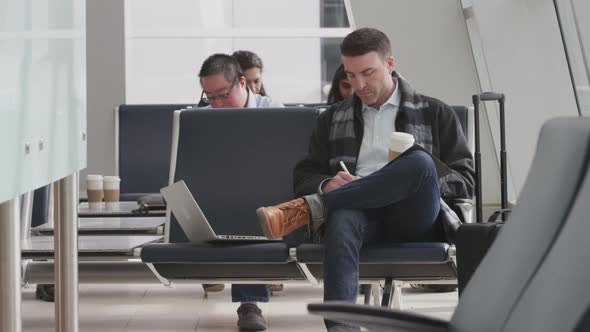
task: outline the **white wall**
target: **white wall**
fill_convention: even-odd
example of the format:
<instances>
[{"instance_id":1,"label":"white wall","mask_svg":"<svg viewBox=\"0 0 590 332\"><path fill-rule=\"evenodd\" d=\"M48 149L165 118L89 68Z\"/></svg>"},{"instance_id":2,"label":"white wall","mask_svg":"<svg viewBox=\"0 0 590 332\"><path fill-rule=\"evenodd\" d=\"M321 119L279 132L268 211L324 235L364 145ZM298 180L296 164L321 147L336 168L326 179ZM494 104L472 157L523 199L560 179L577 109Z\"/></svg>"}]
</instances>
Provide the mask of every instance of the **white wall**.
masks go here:
<instances>
[{"instance_id":1,"label":"white wall","mask_svg":"<svg viewBox=\"0 0 590 332\"><path fill-rule=\"evenodd\" d=\"M480 45L474 45L474 52L483 54L477 64L482 88L506 93L506 106L507 149L510 168L510 183L513 191L517 193L521 190L533 157L538 134L543 123L550 118L567 115L572 116L578 115L554 7L552 0L498 0L494 1L474 0L472 9L473 15L478 31ZM499 148L499 131L498 118L493 108L488 108L490 112L490 126L494 135L495 146Z\"/></svg>"},{"instance_id":2,"label":"white wall","mask_svg":"<svg viewBox=\"0 0 590 332\"><path fill-rule=\"evenodd\" d=\"M380 29L389 37L392 45L392 52L397 64L397 70L413 84L420 92L443 100L450 105L470 105L471 95L478 92L476 73L460 5L457 0L373 0L369 2L360 0L352 0L351 2L356 28L369 27Z\"/></svg>"},{"instance_id":3,"label":"white wall","mask_svg":"<svg viewBox=\"0 0 590 332\"><path fill-rule=\"evenodd\" d=\"M125 103L125 75L123 1L116 0L87 1L86 21L87 25L87 96L88 106L87 110L88 126L88 158L87 169L81 172L81 179L87 174L115 175L115 107ZM81 188L85 188L85 181L81 180L80 183Z\"/></svg>"}]
</instances>

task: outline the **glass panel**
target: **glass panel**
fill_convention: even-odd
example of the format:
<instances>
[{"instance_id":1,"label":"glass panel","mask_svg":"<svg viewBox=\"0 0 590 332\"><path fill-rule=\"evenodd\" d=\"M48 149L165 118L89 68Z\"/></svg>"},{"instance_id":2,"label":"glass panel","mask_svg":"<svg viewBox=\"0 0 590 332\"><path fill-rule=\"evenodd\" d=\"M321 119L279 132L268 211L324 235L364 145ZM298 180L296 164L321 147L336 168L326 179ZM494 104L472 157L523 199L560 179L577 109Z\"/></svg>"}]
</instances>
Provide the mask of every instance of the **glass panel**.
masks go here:
<instances>
[{"instance_id":1,"label":"glass panel","mask_svg":"<svg viewBox=\"0 0 590 332\"><path fill-rule=\"evenodd\" d=\"M198 80L198 72L203 61L210 55L216 53L229 53L232 49L232 38L194 38L190 39L176 38L174 39L147 39L127 40L126 49L126 102L131 104L136 103L179 103L196 102L200 96L201 90Z\"/></svg>"},{"instance_id":2,"label":"glass panel","mask_svg":"<svg viewBox=\"0 0 590 332\"><path fill-rule=\"evenodd\" d=\"M317 103L325 99L324 86L331 81L334 72L340 62L338 49L341 38L319 38L320 34L326 30L321 27L340 28L349 26L343 0L301 0L295 6L291 0L225 0L221 1L203 0L173 0L165 2L158 0L126 0L126 23L128 35L126 42L126 94L128 103L153 103L194 102L199 98L200 89L196 76L202 62L208 56L217 52L229 53L242 49L254 51L263 59L265 65L264 80L267 91L272 97L285 103ZM291 29L305 29L305 36L299 36ZM266 31L278 32L280 37L264 35ZM248 33L247 37L236 37L243 32Z\"/></svg>"},{"instance_id":3,"label":"glass panel","mask_svg":"<svg viewBox=\"0 0 590 332\"><path fill-rule=\"evenodd\" d=\"M75 0L9 0L0 2L0 31L29 31L34 30L41 31L49 29L54 30L65 30L69 29L80 28L79 21L74 13L80 5L77 5Z\"/></svg>"},{"instance_id":4,"label":"glass panel","mask_svg":"<svg viewBox=\"0 0 590 332\"><path fill-rule=\"evenodd\" d=\"M590 115L590 2L586 0L555 0L559 14L560 26L566 47L571 74L574 84L580 110L582 115Z\"/></svg>"},{"instance_id":5,"label":"glass panel","mask_svg":"<svg viewBox=\"0 0 590 332\"><path fill-rule=\"evenodd\" d=\"M162 33L168 31L184 31L213 30L236 28L316 28L320 27L333 28L349 27L344 0L299 0L295 6L291 0L251 0L247 1L229 0L172 0L168 1L154 0L127 0L126 5L127 15L126 20L129 25L128 32L134 34ZM289 8L287 15L285 8Z\"/></svg>"},{"instance_id":6,"label":"glass panel","mask_svg":"<svg viewBox=\"0 0 590 332\"><path fill-rule=\"evenodd\" d=\"M321 0L321 27L326 28L339 28L350 27L344 2L344 0Z\"/></svg>"},{"instance_id":7,"label":"glass panel","mask_svg":"<svg viewBox=\"0 0 590 332\"><path fill-rule=\"evenodd\" d=\"M132 35L141 34L146 35L160 34L170 32L181 32L188 33L207 29L210 30L220 30L231 28L232 22L232 5L231 0L169 0L165 1L159 0L126 0L126 25L127 33Z\"/></svg>"},{"instance_id":8,"label":"glass panel","mask_svg":"<svg viewBox=\"0 0 590 332\"><path fill-rule=\"evenodd\" d=\"M0 130L3 138L0 143L0 149L9 158L0 165L0 203L4 201L62 178L86 167L86 99L85 2L68 0L32 1L11 0L0 5L0 96Z\"/></svg>"},{"instance_id":9,"label":"glass panel","mask_svg":"<svg viewBox=\"0 0 590 332\"><path fill-rule=\"evenodd\" d=\"M301 0L294 2L291 0L250 0L246 1L240 0L234 0L234 28L266 28L270 27L277 28L318 28L320 24L319 0Z\"/></svg>"},{"instance_id":10,"label":"glass panel","mask_svg":"<svg viewBox=\"0 0 590 332\"><path fill-rule=\"evenodd\" d=\"M340 44L344 38L322 38L321 42L322 50L322 55L321 59L322 63L322 96L321 100L326 101L330 90L332 81L337 68L341 65Z\"/></svg>"},{"instance_id":11,"label":"glass panel","mask_svg":"<svg viewBox=\"0 0 590 332\"><path fill-rule=\"evenodd\" d=\"M318 103L321 99L321 81L320 38L238 38L233 41L235 50L243 49L253 51L260 56L264 64L263 81L267 92L270 97L284 103Z\"/></svg>"}]
</instances>

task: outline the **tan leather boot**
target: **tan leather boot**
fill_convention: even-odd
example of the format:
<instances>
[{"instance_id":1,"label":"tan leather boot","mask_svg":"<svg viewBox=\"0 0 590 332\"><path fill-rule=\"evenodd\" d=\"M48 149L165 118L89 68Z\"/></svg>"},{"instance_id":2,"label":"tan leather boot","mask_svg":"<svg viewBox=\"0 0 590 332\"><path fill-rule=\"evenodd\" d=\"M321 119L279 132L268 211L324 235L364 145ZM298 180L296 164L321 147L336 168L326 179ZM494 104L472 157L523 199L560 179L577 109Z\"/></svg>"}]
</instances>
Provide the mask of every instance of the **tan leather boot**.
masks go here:
<instances>
[{"instance_id":1,"label":"tan leather boot","mask_svg":"<svg viewBox=\"0 0 590 332\"><path fill-rule=\"evenodd\" d=\"M258 218L265 236L270 239L276 239L284 236L301 227L310 223L311 217L311 213L309 207L303 198L299 198L275 206L263 207L256 210Z\"/></svg>"}]
</instances>

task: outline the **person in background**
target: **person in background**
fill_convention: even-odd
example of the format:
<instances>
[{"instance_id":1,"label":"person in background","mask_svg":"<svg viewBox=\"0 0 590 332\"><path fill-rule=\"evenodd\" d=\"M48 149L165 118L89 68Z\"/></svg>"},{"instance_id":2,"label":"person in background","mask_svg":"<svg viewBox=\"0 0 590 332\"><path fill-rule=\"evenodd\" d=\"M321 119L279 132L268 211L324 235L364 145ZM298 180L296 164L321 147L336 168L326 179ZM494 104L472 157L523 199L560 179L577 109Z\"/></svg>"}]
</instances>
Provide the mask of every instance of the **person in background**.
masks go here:
<instances>
[{"instance_id":1,"label":"person in background","mask_svg":"<svg viewBox=\"0 0 590 332\"><path fill-rule=\"evenodd\" d=\"M248 86L252 91L253 93L258 94L262 96L267 96L262 79L263 63L259 56L253 52L245 50L237 50L232 55L236 58L239 63L246 80Z\"/></svg>"},{"instance_id":2,"label":"person in background","mask_svg":"<svg viewBox=\"0 0 590 332\"><path fill-rule=\"evenodd\" d=\"M200 83L202 87L201 101L207 104L206 108L274 108L285 107L282 103L277 102L266 96L254 93L248 86L246 78L242 72L240 65L235 57L227 54L213 54L204 61L199 73ZM234 284L232 288L232 302L242 302L237 311L238 315L238 326L241 331L262 331L266 329L266 321L256 302L269 302L269 291L266 285L246 284ZM223 285L203 285L205 290L210 292L212 288L219 288L223 289Z\"/></svg>"},{"instance_id":3,"label":"person in background","mask_svg":"<svg viewBox=\"0 0 590 332\"><path fill-rule=\"evenodd\" d=\"M239 63L241 71L246 79L247 86L254 94L258 94L262 96L267 96L262 79L262 74L264 65L260 57L256 53L245 50L237 50L232 55ZM224 289L224 284L204 284L203 287L206 292L218 292ZM271 292L283 291L284 287L282 284L269 284L268 287ZM201 100L198 106L200 107L207 106L208 104Z\"/></svg>"},{"instance_id":4,"label":"person in background","mask_svg":"<svg viewBox=\"0 0 590 332\"><path fill-rule=\"evenodd\" d=\"M335 73L333 78L331 87L328 95L327 102L330 105L341 101L351 96L354 92L344 69L344 66L341 64L337 69Z\"/></svg>"}]
</instances>

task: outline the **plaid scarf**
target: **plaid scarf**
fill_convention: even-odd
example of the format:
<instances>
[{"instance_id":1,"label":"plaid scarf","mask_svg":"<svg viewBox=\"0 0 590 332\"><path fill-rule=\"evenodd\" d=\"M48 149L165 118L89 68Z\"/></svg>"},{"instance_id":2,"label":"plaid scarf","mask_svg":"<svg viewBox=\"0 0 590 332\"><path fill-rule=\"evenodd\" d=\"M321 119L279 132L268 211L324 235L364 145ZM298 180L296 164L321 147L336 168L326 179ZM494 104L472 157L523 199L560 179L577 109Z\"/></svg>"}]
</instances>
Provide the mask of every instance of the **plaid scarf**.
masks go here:
<instances>
[{"instance_id":1,"label":"plaid scarf","mask_svg":"<svg viewBox=\"0 0 590 332\"><path fill-rule=\"evenodd\" d=\"M362 122L362 105L360 99L354 95L350 103L343 104L344 107L335 112L332 119L330 130L329 143L332 151L336 152L329 160L330 169L338 171L340 160L345 162L351 171L356 170L358 151L354 151L354 147L358 150L359 144L362 139L355 130L355 118ZM417 94L411 85L397 73L393 72L392 76L396 78L401 97L401 101L395 123L396 131L409 133L414 136L416 144L422 145L428 152L433 153L432 127L425 118L425 109L429 108L429 103L423 99L421 95ZM351 140L355 140L358 144L349 144Z\"/></svg>"},{"instance_id":2,"label":"plaid scarf","mask_svg":"<svg viewBox=\"0 0 590 332\"><path fill-rule=\"evenodd\" d=\"M359 98L355 96L347 101L343 102L338 110L334 112L330 126L329 145L332 152L329 161L329 166L332 173L336 174L340 169L339 162L343 161L352 173L356 171L358 153L361 145L362 137L359 127L354 125L357 120L362 124L362 104ZM415 137L415 144L419 144L432 154L437 155L439 151L433 146L432 127L433 121L428 113L431 106L427 100L420 94L400 75L394 71L391 76L396 78L401 97L399 109L395 121L396 131L410 133ZM450 243L454 243L454 233L461 223L458 216L441 197L441 208L438 219L442 224L445 231L446 240Z\"/></svg>"}]
</instances>

